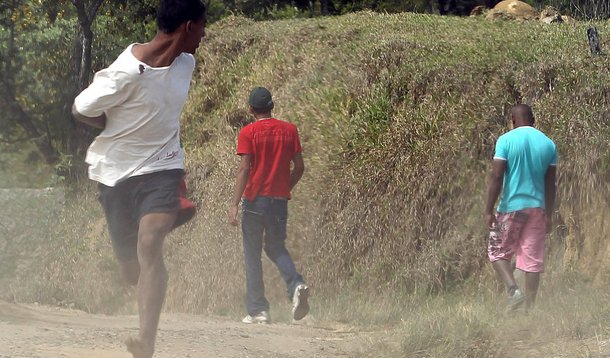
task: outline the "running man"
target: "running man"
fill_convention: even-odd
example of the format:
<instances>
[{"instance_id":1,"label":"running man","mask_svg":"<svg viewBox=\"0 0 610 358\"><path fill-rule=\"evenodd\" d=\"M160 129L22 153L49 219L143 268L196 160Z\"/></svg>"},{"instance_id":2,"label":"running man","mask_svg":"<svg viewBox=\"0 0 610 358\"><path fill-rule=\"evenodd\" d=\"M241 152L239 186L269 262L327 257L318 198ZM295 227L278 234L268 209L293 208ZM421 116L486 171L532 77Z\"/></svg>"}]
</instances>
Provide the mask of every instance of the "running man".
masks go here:
<instances>
[{"instance_id":1,"label":"running man","mask_svg":"<svg viewBox=\"0 0 610 358\"><path fill-rule=\"evenodd\" d=\"M241 158L237 173L233 199L228 212L229 223L238 226L239 203L243 202L242 215L242 228L247 287L247 315L241 322L248 323L270 323L269 303L265 297L261 256L263 249L280 271L286 284L288 297L293 303L293 319L299 320L306 316L309 311L308 299L309 287L305 284L302 276L298 273L285 245L288 212L287 207L291 191L299 181L305 169L297 127L292 124L273 118L271 112L274 107L271 93L266 88L258 87L251 91L249 99L249 112L257 120L241 129L238 138L237 153ZM294 166L291 171L291 162Z\"/></svg>"},{"instance_id":2,"label":"running man","mask_svg":"<svg viewBox=\"0 0 610 358\"><path fill-rule=\"evenodd\" d=\"M89 147L86 158L89 178L99 183L99 199L105 212L114 251L124 276L129 283L136 286L140 325L139 337L130 338L126 343L134 358L150 358L153 354L160 313L165 296L168 278L162 255L163 242L169 232L192 218L196 207L184 197L184 154L180 144L180 115L186 99L195 65L194 54L203 36L206 23L206 7L198 0L161 0L157 15L158 32L149 43L129 45L109 67L98 72L90 86L76 97L73 107L73 115L77 120L102 130Z\"/></svg>"},{"instance_id":3,"label":"running man","mask_svg":"<svg viewBox=\"0 0 610 358\"><path fill-rule=\"evenodd\" d=\"M557 153L555 144L542 132L534 128L534 116L531 108L523 103L510 108L510 116L514 129L499 137L496 144L485 214L485 220L490 232L488 247L488 256L496 272L505 285L509 296L509 309L514 310L525 301L528 309L534 304L540 280L540 274L544 269L545 236L552 228L552 214L555 202ZM513 273L513 266L511 261L516 255L516 267L525 273L525 293L517 286ZM494 205L502 190L502 196L495 214Z\"/></svg>"}]
</instances>

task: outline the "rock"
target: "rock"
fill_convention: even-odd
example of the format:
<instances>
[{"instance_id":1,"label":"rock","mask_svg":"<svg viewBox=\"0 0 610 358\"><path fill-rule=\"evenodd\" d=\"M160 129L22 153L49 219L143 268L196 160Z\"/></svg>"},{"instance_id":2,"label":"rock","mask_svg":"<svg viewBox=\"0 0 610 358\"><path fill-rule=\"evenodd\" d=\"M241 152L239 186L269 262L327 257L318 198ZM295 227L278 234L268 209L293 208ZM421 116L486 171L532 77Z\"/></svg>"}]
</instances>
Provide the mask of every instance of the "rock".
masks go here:
<instances>
[{"instance_id":1,"label":"rock","mask_svg":"<svg viewBox=\"0 0 610 358\"><path fill-rule=\"evenodd\" d=\"M594 55L601 55L602 53L600 42L599 35L597 28L593 27L589 27L587 30L587 35L589 42L591 53Z\"/></svg>"},{"instance_id":2,"label":"rock","mask_svg":"<svg viewBox=\"0 0 610 358\"><path fill-rule=\"evenodd\" d=\"M557 14L558 15L555 15L544 17L541 16L540 21L544 23L550 24L555 23L562 23L563 21L562 16Z\"/></svg>"},{"instance_id":3,"label":"rock","mask_svg":"<svg viewBox=\"0 0 610 358\"><path fill-rule=\"evenodd\" d=\"M555 8L551 6L545 6L540 13L540 17L541 19L551 17L557 17L557 16L561 17L561 15L559 11Z\"/></svg>"},{"instance_id":4,"label":"rock","mask_svg":"<svg viewBox=\"0 0 610 358\"><path fill-rule=\"evenodd\" d=\"M564 18L557 9L551 6L545 6L541 12L539 17L541 22L547 23L548 24L555 23L559 23L566 22Z\"/></svg>"},{"instance_id":5,"label":"rock","mask_svg":"<svg viewBox=\"0 0 610 358\"><path fill-rule=\"evenodd\" d=\"M472 17L481 16L485 15L489 10L486 6L482 5L478 5L480 6L476 6L470 13L471 18Z\"/></svg>"},{"instance_id":6,"label":"rock","mask_svg":"<svg viewBox=\"0 0 610 358\"><path fill-rule=\"evenodd\" d=\"M577 20L570 16L566 15L561 15L562 21L565 23L576 23L577 21Z\"/></svg>"},{"instance_id":7,"label":"rock","mask_svg":"<svg viewBox=\"0 0 610 358\"><path fill-rule=\"evenodd\" d=\"M486 18L490 20L504 19L521 20L535 20L539 18L539 13L531 6L521 1L517 0L504 0L499 3L492 9L487 13Z\"/></svg>"}]
</instances>

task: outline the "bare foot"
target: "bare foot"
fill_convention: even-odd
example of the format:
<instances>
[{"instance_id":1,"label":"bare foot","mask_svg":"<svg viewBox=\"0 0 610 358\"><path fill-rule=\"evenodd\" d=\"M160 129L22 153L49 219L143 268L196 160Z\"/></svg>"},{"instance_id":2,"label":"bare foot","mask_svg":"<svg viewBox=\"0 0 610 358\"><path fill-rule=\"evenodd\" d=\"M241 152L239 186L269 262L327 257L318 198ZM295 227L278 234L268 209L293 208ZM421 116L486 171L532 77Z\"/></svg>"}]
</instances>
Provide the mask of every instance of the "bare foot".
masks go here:
<instances>
[{"instance_id":1,"label":"bare foot","mask_svg":"<svg viewBox=\"0 0 610 358\"><path fill-rule=\"evenodd\" d=\"M130 337L125 340L125 342L128 352L130 352L133 356L133 358L151 358L153 353L149 354L148 355L142 343L138 338L134 337Z\"/></svg>"}]
</instances>

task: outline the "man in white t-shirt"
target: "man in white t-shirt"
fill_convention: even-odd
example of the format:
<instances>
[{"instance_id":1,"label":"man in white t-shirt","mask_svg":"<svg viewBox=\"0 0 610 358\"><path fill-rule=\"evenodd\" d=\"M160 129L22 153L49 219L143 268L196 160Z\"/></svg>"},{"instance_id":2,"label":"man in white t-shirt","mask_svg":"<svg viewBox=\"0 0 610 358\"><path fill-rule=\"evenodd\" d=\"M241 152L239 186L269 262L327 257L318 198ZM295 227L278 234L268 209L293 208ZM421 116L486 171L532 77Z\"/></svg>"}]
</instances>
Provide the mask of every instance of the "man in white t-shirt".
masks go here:
<instances>
[{"instance_id":1,"label":"man in white t-shirt","mask_svg":"<svg viewBox=\"0 0 610 358\"><path fill-rule=\"evenodd\" d=\"M103 129L90 146L86 158L89 168L89 178L99 183L100 194L99 199L104 209L115 254L127 281L137 286L137 297L140 319L140 335L126 341L128 350L137 358L152 358L161 308L164 300L168 277L162 255L162 248L165 237L172 229L191 219L195 212L195 205L184 197L184 154L180 144L179 118L186 99L195 65L194 54L203 36L206 22L206 8L200 0L162 0L157 13L158 32L149 43L130 45L109 67L98 72L90 86L76 97L73 107L73 114L76 119L89 125Z\"/></svg>"}]
</instances>

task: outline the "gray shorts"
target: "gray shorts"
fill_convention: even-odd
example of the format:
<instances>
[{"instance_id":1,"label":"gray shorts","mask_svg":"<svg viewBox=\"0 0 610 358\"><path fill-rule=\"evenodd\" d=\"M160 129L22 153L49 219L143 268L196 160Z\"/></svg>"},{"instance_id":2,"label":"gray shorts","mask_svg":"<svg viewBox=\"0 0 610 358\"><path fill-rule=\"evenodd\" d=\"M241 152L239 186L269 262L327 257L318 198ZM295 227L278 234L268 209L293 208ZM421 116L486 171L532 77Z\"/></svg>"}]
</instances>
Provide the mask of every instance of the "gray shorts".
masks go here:
<instances>
[{"instance_id":1,"label":"gray shorts","mask_svg":"<svg viewBox=\"0 0 610 358\"><path fill-rule=\"evenodd\" d=\"M112 187L99 183L99 200L104 210L115 254L119 261L129 261L137 259L137 245L139 221L145 215L150 213L179 212L175 223L174 228L183 224L192 218L195 213L195 205L183 196L186 189L183 169L163 171L132 177L125 180Z\"/></svg>"}]
</instances>

